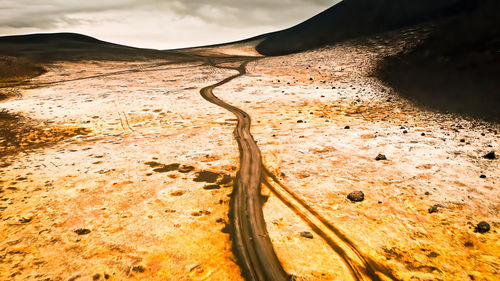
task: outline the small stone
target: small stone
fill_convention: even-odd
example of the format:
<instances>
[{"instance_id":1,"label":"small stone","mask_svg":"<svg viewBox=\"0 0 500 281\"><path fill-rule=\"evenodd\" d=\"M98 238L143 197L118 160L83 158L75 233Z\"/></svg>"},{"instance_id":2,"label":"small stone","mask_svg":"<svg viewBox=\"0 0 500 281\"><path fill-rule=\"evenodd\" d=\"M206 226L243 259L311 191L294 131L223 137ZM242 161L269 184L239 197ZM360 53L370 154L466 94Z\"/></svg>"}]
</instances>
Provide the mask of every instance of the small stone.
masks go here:
<instances>
[{"instance_id":1,"label":"small stone","mask_svg":"<svg viewBox=\"0 0 500 281\"><path fill-rule=\"evenodd\" d=\"M375 159L376 161L387 160L386 156L383 154L379 154Z\"/></svg>"},{"instance_id":2,"label":"small stone","mask_svg":"<svg viewBox=\"0 0 500 281\"><path fill-rule=\"evenodd\" d=\"M474 246L473 242L469 241L468 240L465 244L464 242L464 246L470 248Z\"/></svg>"},{"instance_id":3,"label":"small stone","mask_svg":"<svg viewBox=\"0 0 500 281\"><path fill-rule=\"evenodd\" d=\"M133 267L132 268L131 270L135 272L137 272L141 273L145 272L145 267L143 265L139 264L140 265L137 265Z\"/></svg>"},{"instance_id":4,"label":"small stone","mask_svg":"<svg viewBox=\"0 0 500 281\"><path fill-rule=\"evenodd\" d=\"M494 151L490 152L483 156L485 159L493 160L496 159L496 156Z\"/></svg>"},{"instance_id":5,"label":"small stone","mask_svg":"<svg viewBox=\"0 0 500 281\"><path fill-rule=\"evenodd\" d=\"M305 232L301 232L300 235L305 238L312 239L314 238L312 237L314 237L312 233L307 231L303 231Z\"/></svg>"},{"instance_id":6,"label":"small stone","mask_svg":"<svg viewBox=\"0 0 500 281\"><path fill-rule=\"evenodd\" d=\"M350 201L355 202L360 202L364 200L364 193L361 191L355 191L350 193L349 193L347 197Z\"/></svg>"},{"instance_id":7,"label":"small stone","mask_svg":"<svg viewBox=\"0 0 500 281\"><path fill-rule=\"evenodd\" d=\"M181 196L185 194L185 191L179 190L178 191L174 191L169 194L172 196L177 196L175 197Z\"/></svg>"},{"instance_id":8,"label":"small stone","mask_svg":"<svg viewBox=\"0 0 500 281\"><path fill-rule=\"evenodd\" d=\"M85 235L90 233L91 231L89 229L83 228L78 229L74 230L75 233L79 235Z\"/></svg>"},{"instance_id":9,"label":"small stone","mask_svg":"<svg viewBox=\"0 0 500 281\"><path fill-rule=\"evenodd\" d=\"M427 255L429 258L435 258L439 256L439 254L435 252L432 252Z\"/></svg>"},{"instance_id":10,"label":"small stone","mask_svg":"<svg viewBox=\"0 0 500 281\"><path fill-rule=\"evenodd\" d=\"M350 126L345 126L344 129L350 129Z\"/></svg>"},{"instance_id":11,"label":"small stone","mask_svg":"<svg viewBox=\"0 0 500 281\"><path fill-rule=\"evenodd\" d=\"M403 134L407 134L408 132L409 131L405 130L404 129Z\"/></svg>"},{"instance_id":12,"label":"small stone","mask_svg":"<svg viewBox=\"0 0 500 281\"><path fill-rule=\"evenodd\" d=\"M297 120L297 123L304 123L304 121L302 120Z\"/></svg>"},{"instance_id":13,"label":"small stone","mask_svg":"<svg viewBox=\"0 0 500 281\"><path fill-rule=\"evenodd\" d=\"M196 211L194 212L193 213L192 211L191 216L193 216L197 217L202 215L203 214L202 211Z\"/></svg>"},{"instance_id":14,"label":"small stone","mask_svg":"<svg viewBox=\"0 0 500 281\"><path fill-rule=\"evenodd\" d=\"M481 176L480 174L480 178L484 178L482 179L486 178L486 175L482 174Z\"/></svg>"},{"instance_id":15,"label":"small stone","mask_svg":"<svg viewBox=\"0 0 500 281\"><path fill-rule=\"evenodd\" d=\"M98 280L102 277L101 276L100 274L96 274L91 278L94 280Z\"/></svg>"},{"instance_id":16,"label":"small stone","mask_svg":"<svg viewBox=\"0 0 500 281\"><path fill-rule=\"evenodd\" d=\"M481 233L485 233L489 231L490 230L490 226L489 223L485 222L486 221L481 221L481 222L477 224L475 231L476 232Z\"/></svg>"},{"instance_id":17,"label":"small stone","mask_svg":"<svg viewBox=\"0 0 500 281\"><path fill-rule=\"evenodd\" d=\"M28 223L32 221L32 216L30 215L26 216L24 216L19 219L19 222L22 223Z\"/></svg>"},{"instance_id":18,"label":"small stone","mask_svg":"<svg viewBox=\"0 0 500 281\"><path fill-rule=\"evenodd\" d=\"M430 213L434 213L438 212L438 208L441 207L437 204L432 206L428 209L429 214Z\"/></svg>"},{"instance_id":19,"label":"small stone","mask_svg":"<svg viewBox=\"0 0 500 281\"><path fill-rule=\"evenodd\" d=\"M426 134L425 133L421 133L421 136L425 136Z\"/></svg>"}]
</instances>

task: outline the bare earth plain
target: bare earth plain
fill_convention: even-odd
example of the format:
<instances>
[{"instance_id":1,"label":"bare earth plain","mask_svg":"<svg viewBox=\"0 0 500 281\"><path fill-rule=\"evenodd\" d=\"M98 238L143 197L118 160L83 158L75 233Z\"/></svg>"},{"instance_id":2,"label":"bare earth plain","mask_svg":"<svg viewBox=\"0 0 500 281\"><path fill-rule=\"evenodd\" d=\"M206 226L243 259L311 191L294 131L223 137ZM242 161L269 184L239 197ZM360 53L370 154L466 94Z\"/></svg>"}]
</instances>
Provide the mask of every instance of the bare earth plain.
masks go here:
<instances>
[{"instance_id":1,"label":"bare earth plain","mask_svg":"<svg viewBox=\"0 0 500 281\"><path fill-rule=\"evenodd\" d=\"M343 237L378 269L389 274L379 276L383 280L496 280L500 274L500 189L500 162L482 157L492 151L500 152L500 125L418 108L401 98L372 75L378 61L405 48L424 34L411 30L347 42L317 50L279 57L261 57L247 65L247 74L215 89L214 95L252 116L252 133L262 153L264 164L274 182L263 181L264 213L268 231L275 250L285 270L296 280L356 280L344 261L328 241ZM2 141L0 167L0 280L243 280L227 231L229 203L233 182L239 167L239 150L232 134L237 120L230 112L208 102L200 96L200 89L238 73L234 70L217 68L198 62L171 64L159 60L146 62L110 62L94 61L55 63L48 67L48 72L23 85L8 89L20 94L1 103L1 108L28 120L39 131L71 131L49 145L34 145L41 133L33 133L15 145ZM192 51L202 55L224 54L258 56L248 44ZM300 206L281 198L280 188L289 190L317 215L309 220ZM346 198L352 191L364 191L365 201L354 203ZM488 221L492 229L483 235L474 231L479 221ZM325 224L334 227L318 234ZM385 154L386 160L374 160L380 154Z\"/></svg>"}]
</instances>

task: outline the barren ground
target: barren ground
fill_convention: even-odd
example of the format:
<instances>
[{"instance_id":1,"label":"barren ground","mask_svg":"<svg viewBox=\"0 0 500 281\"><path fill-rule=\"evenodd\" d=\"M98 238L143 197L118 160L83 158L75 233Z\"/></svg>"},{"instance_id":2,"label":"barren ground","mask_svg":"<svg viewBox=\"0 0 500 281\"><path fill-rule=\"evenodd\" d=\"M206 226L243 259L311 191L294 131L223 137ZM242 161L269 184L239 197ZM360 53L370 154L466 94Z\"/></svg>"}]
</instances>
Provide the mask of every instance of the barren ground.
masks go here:
<instances>
[{"instance_id":1,"label":"barren ground","mask_svg":"<svg viewBox=\"0 0 500 281\"><path fill-rule=\"evenodd\" d=\"M48 146L3 147L5 154L0 161L0 280L242 280L225 227L232 181L238 168L238 150L232 134L235 123L234 116L200 97L199 89L236 73L197 64L153 65L160 62L88 62L55 64L30 84L57 82L36 87L13 88L23 95L1 103L2 108L29 118L44 128L84 128ZM496 280L500 273L499 210L500 163L481 157L491 151L499 151L499 125L419 109L401 99L369 74L378 59L398 51L420 34L411 30L401 35L387 35L293 55L262 59L248 66L248 75L214 90L217 96L249 113L253 119L252 132L262 152L265 166L286 186L311 206L354 243L360 252L391 271L400 280ZM263 194L270 196L264 206L267 226L276 251L287 272L302 280L350 280L351 275L335 252L290 209L264 187ZM365 192L365 201L352 204L345 196L356 189ZM474 233L475 224L484 220L491 224L492 230L484 234ZM144 71L105 75L118 71L139 68ZM388 160L375 161L377 154L385 154ZM313 233L312 239L300 235L306 231ZM432 214L428 210L434 204L440 204ZM91 79L74 79L101 74Z\"/></svg>"}]
</instances>

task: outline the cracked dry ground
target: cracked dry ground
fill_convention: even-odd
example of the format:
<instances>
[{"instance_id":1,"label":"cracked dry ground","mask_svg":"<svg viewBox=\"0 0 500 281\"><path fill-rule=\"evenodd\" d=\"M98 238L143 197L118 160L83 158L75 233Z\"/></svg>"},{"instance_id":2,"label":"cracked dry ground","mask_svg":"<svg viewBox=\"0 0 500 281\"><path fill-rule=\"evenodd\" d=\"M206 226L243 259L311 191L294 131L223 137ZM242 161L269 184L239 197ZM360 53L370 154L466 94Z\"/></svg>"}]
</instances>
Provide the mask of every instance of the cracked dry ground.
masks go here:
<instances>
[{"instance_id":1,"label":"cracked dry ground","mask_svg":"<svg viewBox=\"0 0 500 281\"><path fill-rule=\"evenodd\" d=\"M69 136L50 146L18 150L2 157L0 216L0 280L242 280L225 227L232 181L238 168L238 150L232 134L235 123L234 116L200 97L198 89L236 73L193 64L152 67L155 71L129 73L54 84L39 88L20 88L23 98L11 99L1 104L3 108L46 124L48 128L84 128L86 133ZM483 159L485 153L499 150L498 125L418 109L393 94L370 74L377 60L402 48L415 34L411 31L403 34L367 39L294 55L262 59L248 66L249 74L214 90L217 96L249 113L253 119L252 132L262 152L265 166L284 183L352 241L362 253L388 268L401 280L496 280L500 272L500 245L498 232L500 165L498 160ZM276 251L286 271L300 280L351 280L350 273L328 245L265 187L262 192L269 197L264 206L267 226ZM54 64L50 71L31 82L58 81L140 67L142 63L83 62ZM347 194L358 189L365 193L365 201L353 204L346 199ZM474 226L483 219L491 224L492 230L484 234L474 233ZM374 161L377 154L385 154L388 160ZM437 204L437 212L429 213L428 209Z\"/></svg>"}]
</instances>

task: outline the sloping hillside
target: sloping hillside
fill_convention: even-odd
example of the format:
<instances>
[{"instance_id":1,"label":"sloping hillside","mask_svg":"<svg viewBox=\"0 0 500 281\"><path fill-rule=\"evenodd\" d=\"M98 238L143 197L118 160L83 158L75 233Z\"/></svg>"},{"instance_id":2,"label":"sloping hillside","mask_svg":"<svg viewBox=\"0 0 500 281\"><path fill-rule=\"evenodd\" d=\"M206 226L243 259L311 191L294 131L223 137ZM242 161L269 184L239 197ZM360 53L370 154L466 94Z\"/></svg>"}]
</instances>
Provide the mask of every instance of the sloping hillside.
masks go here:
<instances>
[{"instance_id":1,"label":"sloping hillside","mask_svg":"<svg viewBox=\"0 0 500 281\"><path fill-rule=\"evenodd\" d=\"M289 29L269 34L265 40L257 46L258 52L264 55L280 55L298 52L356 37L382 32L446 15L453 14L472 5L471 1L457 0L380 0L376 1L368 0L345 0L304 22Z\"/></svg>"},{"instance_id":2,"label":"sloping hillside","mask_svg":"<svg viewBox=\"0 0 500 281\"><path fill-rule=\"evenodd\" d=\"M475 1L482 5L473 11L463 13L438 26L428 39L416 48L386 59L378 67L377 76L397 90L400 94L422 106L441 111L470 115L492 121L500 122L500 82L498 75L500 67L500 20L497 14L500 9L500 2L495 0Z\"/></svg>"}]
</instances>

